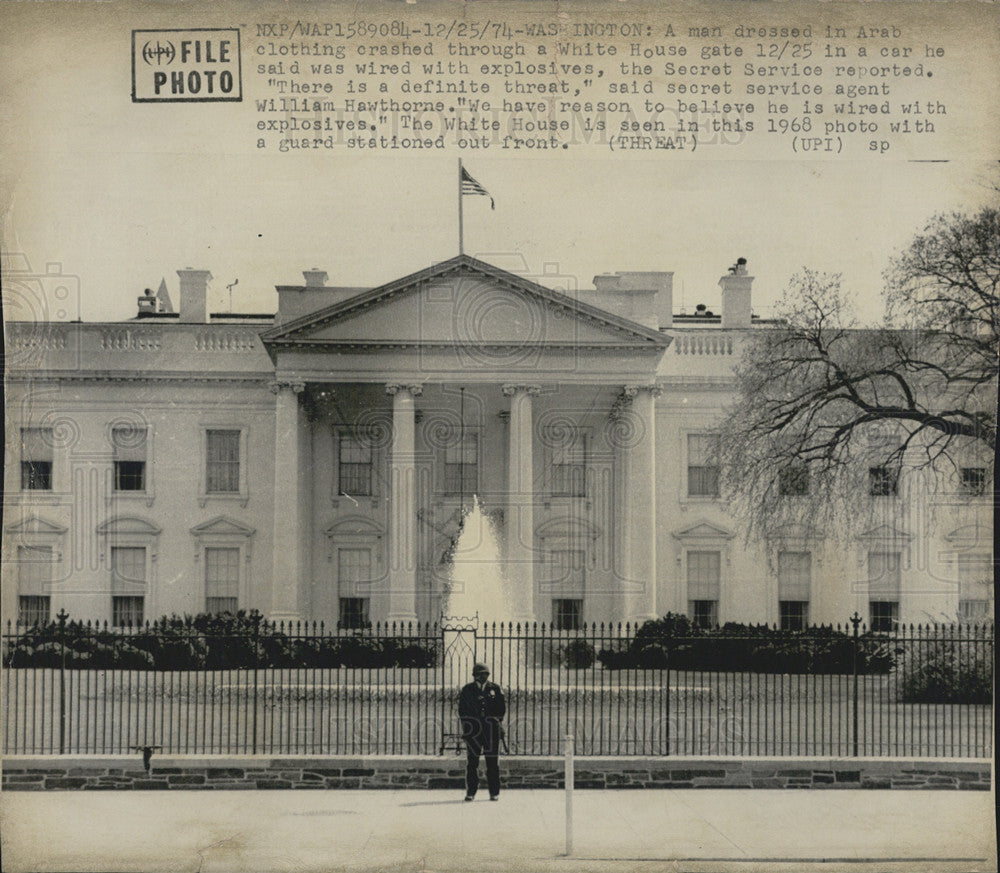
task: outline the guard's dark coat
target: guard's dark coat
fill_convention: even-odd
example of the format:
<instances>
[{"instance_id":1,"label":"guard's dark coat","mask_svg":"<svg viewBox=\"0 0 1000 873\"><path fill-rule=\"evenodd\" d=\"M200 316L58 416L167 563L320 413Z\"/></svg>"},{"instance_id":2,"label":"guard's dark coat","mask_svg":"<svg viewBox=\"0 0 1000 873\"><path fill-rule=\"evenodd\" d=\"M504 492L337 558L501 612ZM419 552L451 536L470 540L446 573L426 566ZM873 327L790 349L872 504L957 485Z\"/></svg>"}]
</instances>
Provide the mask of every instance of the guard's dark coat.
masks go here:
<instances>
[{"instance_id":1,"label":"guard's dark coat","mask_svg":"<svg viewBox=\"0 0 1000 873\"><path fill-rule=\"evenodd\" d=\"M485 756L489 791L492 796L499 794L500 786L498 760L501 730L500 723L506 712L506 704L502 691L498 685L487 681L481 689L476 682L471 682L462 688L459 698L459 715L462 727L462 735L467 747L467 762L466 785L468 795L475 795L479 785L478 770L480 755Z\"/></svg>"}]
</instances>

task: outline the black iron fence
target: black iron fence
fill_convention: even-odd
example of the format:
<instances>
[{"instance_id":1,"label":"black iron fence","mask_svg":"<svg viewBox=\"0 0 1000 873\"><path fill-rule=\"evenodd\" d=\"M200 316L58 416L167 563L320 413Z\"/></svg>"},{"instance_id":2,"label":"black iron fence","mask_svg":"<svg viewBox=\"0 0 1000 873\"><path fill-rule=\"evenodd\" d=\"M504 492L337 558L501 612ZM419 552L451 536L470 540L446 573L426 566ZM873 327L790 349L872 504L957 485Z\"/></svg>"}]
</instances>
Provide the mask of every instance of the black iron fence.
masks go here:
<instances>
[{"instance_id":1,"label":"black iron fence","mask_svg":"<svg viewBox=\"0 0 1000 873\"><path fill-rule=\"evenodd\" d=\"M477 660L487 664L506 695L505 741L510 755L559 754L565 733L572 732L581 755L800 755L990 757L992 752L993 625L899 626L889 632L871 632L856 618L843 627L819 626L795 632L739 624L711 630L695 629L682 615L639 626L597 624L568 632L543 625L456 623L339 629L317 623L273 624L251 614L172 619L128 630L71 622L62 613L56 622L28 627L8 624L3 639L3 749L6 754L120 754L151 746L172 754L451 754L458 747L457 693Z\"/></svg>"}]
</instances>

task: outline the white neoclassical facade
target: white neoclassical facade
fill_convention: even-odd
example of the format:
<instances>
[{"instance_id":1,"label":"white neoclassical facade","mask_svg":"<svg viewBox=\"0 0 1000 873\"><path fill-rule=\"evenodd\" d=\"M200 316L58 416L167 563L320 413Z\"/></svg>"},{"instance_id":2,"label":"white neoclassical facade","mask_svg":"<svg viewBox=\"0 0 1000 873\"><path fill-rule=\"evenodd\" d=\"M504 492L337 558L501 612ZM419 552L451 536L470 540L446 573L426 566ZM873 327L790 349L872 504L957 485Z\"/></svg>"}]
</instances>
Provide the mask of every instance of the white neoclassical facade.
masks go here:
<instances>
[{"instance_id":1,"label":"white neoclassical facade","mask_svg":"<svg viewBox=\"0 0 1000 873\"><path fill-rule=\"evenodd\" d=\"M256 608L273 619L340 623L434 621L441 612L463 506L478 502L500 532L502 573L515 616L573 628L584 622L636 621L674 611L705 622L843 623L854 610L877 625L985 615L992 596L990 499L961 492L975 486L975 469L951 491L935 495L934 525L926 524L926 499L915 491L858 496L883 503L882 522L848 543L800 525L769 541L748 541L720 492L710 433L733 390L733 368L751 331L769 329L751 313L751 279L742 264L722 277L722 313L674 314L671 273L620 273L595 277L594 289L563 294L464 254L374 289L331 287L324 271L306 270L303 285L279 286L276 316L211 315L207 312L208 271L179 270L179 313L152 297L140 298L138 317L118 324L9 321L2 608L5 619L36 620L65 609L72 617L124 624L174 614Z\"/></svg>"}]
</instances>

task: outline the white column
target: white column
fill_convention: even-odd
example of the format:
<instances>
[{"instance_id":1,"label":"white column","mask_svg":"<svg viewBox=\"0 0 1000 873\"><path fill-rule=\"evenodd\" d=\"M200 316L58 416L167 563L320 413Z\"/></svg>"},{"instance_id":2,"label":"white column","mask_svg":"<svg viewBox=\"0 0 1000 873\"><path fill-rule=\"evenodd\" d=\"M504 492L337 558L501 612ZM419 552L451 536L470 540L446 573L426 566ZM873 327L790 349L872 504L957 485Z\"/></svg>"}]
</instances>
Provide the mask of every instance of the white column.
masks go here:
<instances>
[{"instance_id":1,"label":"white column","mask_svg":"<svg viewBox=\"0 0 1000 873\"><path fill-rule=\"evenodd\" d=\"M661 392L655 385L625 386L622 396L627 425L622 430L624 489L624 515L623 545L627 570L626 620L639 623L657 616L657 588L656 544L658 533L656 522L655 420L655 399Z\"/></svg>"},{"instance_id":2,"label":"white column","mask_svg":"<svg viewBox=\"0 0 1000 873\"><path fill-rule=\"evenodd\" d=\"M533 508L534 498L532 397L539 395L540 387L536 385L503 385L502 392L511 399L508 438L508 496L506 516L507 547L506 552L506 576L512 598L512 603L517 621L530 621L534 616L534 562L535 558Z\"/></svg>"},{"instance_id":3,"label":"white column","mask_svg":"<svg viewBox=\"0 0 1000 873\"><path fill-rule=\"evenodd\" d=\"M271 619L277 621L297 621L303 618L304 590L304 571L302 547L302 525L308 523L303 512L303 496L300 491L301 433L304 415L300 409L299 395L304 389L304 383L280 381L269 384L276 397L274 511L272 598Z\"/></svg>"},{"instance_id":4,"label":"white column","mask_svg":"<svg viewBox=\"0 0 1000 873\"><path fill-rule=\"evenodd\" d=\"M391 509L389 539L389 590L387 619L391 622L416 622L417 562L416 512L415 417L414 398L422 393L421 385L388 383L385 391L393 397L393 430L391 450Z\"/></svg>"}]
</instances>

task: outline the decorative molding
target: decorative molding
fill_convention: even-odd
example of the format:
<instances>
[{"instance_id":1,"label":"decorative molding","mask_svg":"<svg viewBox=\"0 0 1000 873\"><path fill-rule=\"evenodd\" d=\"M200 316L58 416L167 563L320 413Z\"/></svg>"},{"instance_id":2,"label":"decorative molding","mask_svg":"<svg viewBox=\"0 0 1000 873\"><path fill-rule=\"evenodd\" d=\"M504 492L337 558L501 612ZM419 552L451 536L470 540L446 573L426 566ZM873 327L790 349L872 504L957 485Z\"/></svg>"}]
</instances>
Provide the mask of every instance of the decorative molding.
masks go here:
<instances>
[{"instance_id":1,"label":"decorative molding","mask_svg":"<svg viewBox=\"0 0 1000 873\"><path fill-rule=\"evenodd\" d=\"M162 350L162 328L139 328L130 326L128 327L106 327L100 329L101 345L102 350L155 352Z\"/></svg>"},{"instance_id":2,"label":"decorative molding","mask_svg":"<svg viewBox=\"0 0 1000 873\"><path fill-rule=\"evenodd\" d=\"M536 384L520 384L508 383L501 386L502 393L506 396L513 397L519 393L525 393L530 396L538 396L541 392L541 386Z\"/></svg>"},{"instance_id":3,"label":"decorative molding","mask_svg":"<svg viewBox=\"0 0 1000 873\"><path fill-rule=\"evenodd\" d=\"M386 394L393 396L402 391L408 391L414 397L422 396L423 390L423 384L390 382L385 385Z\"/></svg>"},{"instance_id":4,"label":"decorative molding","mask_svg":"<svg viewBox=\"0 0 1000 873\"><path fill-rule=\"evenodd\" d=\"M278 380L269 382L268 387L273 394L278 394L284 390L289 390L297 395L302 393L305 389L305 382L300 381Z\"/></svg>"}]
</instances>

